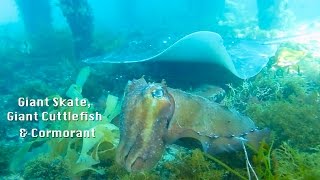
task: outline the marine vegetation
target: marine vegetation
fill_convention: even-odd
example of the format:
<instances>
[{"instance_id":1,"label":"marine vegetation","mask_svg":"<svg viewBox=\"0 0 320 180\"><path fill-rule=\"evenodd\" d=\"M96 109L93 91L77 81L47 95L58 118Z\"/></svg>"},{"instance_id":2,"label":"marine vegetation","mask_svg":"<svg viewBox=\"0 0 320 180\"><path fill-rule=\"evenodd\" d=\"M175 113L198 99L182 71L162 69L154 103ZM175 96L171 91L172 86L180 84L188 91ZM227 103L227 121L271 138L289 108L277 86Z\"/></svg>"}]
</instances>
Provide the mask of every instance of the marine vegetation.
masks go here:
<instances>
[{"instance_id":1,"label":"marine vegetation","mask_svg":"<svg viewBox=\"0 0 320 180\"><path fill-rule=\"evenodd\" d=\"M222 179L223 177L228 175L227 171L219 169L216 164L208 159L201 150L197 149L195 150L194 150L190 153L179 153L177 157L177 160L164 163L164 168L167 169L169 175L169 179L178 179L176 178L185 179Z\"/></svg>"},{"instance_id":2,"label":"marine vegetation","mask_svg":"<svg viewBox=\"0 0 320 180\"><path fill-rule=\"evenodd\" d=\"M39 121L39 126L43 129L47 128L54 129L68 130L69 129L81 129L79 130L95 128L96 132L96 138L49 138L43 139L39 138L25 143L19 150L14 157L11 163L11 171L20 171L23 166L30 168L25 168L24 176L28 177L32 176L32 170L33 166L38 166L52 168L52 163L60 162L69 167L66 173L69 177L77 177L89 172L93 172L99 174L103 174L104 171L99 168L98 164L109 159L114 157L115 148L118 143L119 136L119 132L117 127L110 123L110 120L116 116L119 112L118 98L111 95L109 95L106 102L106 107L102 121L88 121L74 122L70 121L48 122ZM72 84L66 94L70 98L83 97L81 96L82 88L90 73L90 68L83 68L79 74L75 84ZM84 107L78 106L80 107L50 107L49 112L51 113L66 112L71 112L80 114L82 112L90 112L94 110L92 108ZM29 163L30 157L38 157L45 152L46 161L42 158L35 159ZM47 173L48 169L44 168L34 174L40 176ZM48 98L60 96L58 95L54 95ZM25 165L24 162L28 162Z\"/></svg>"},{"instance_id":3,"label":"marine vegetation","mask_svg":"<svg viewBox=\"0 0 320 180\"><path fill-rule=\"evenodd\" d=\"M228 106L239 110L253 119L254 119L258 126L269 127L272 131L273 142L271 146L267 144L262 144L258 151L253 154L252 159L253 165L259 177L263 179L317 179L320 173L317 171L320 167L318 163L319 149L319 144L318 137L320 136L319 125L320 109L320 91L319 86L320 75L319 68L320 62L318 58L301 46L287 44L286 47L280 47L276 55L269 64L262 72L252 79L246 80L239 86L227 85L229 88L226 97L222 103Z\"/></svg>"},{"instance_id":4,"label":"marine vegetation","mask_svg":"<svg viewBox=\"0 0 320 180\"><path fill-rule=\"evenodd\" d=\"M319 127L320 129L319 120L319 114L320 116L319 108L320 104L317 100L318 96L314 93L306 96L291 96L288 101L279 100L279 101L270 102L259 104L250 104L246 111L262 125L265 125L271 128L276 134L276 143L278 146L278 143L285 140L289 140L293 146L303 150L307 150L318 145L320 143L316 138L320 136Z\"/></svg>"},{"instance_id":5,"label":"marine vegetation","mask_svg":"<svg viewBox=\"0 0 320 180\"><path fill-rule=\"evenodd\" d=\"M283 143L279 148L273 151L273 155L276 160L277 160L275 166L276 167L274 171L280 179L318 179L320 176L320 150L319 145L313 149L313 152L302 152L298 150L293 148L293 147L286 143Z\"/></svg>"},{"instance_id":6,"label":"marine vegetation","mask_svg":"<svg viewBox=\"0 0 320 180\"><path fill-rule=\"evenodd\" d=\"M0 158L1 156L0 163L0 175L5 175L10 174L10 162L12 158L11 153L11 152L16 150L16 147L12 145L7 145L3 143L5 142L1 142L0 145L1 146L0 153Z\"/></svg>"},{"instance_id":7,"label":"marine vegetation","mask_svg":"<svg viewBox=\"0 0 320 180\"><path fill-rule=\"evenodd\" d=\"M40 156L35 159L31 160L26 164L23 175L23 178L27 180L32 179L48 179L52 180L59 179L67 179L69 171L69 167L70 168L62 158L58 158L53 160L49 157L41 156Z\"/></svg>"},{"instance_id":8,"label":"marine vegetation","mask_svg":"<svg viewBox=\"0 0 320 180\"><path fill-rule=\"evenodd\" d=\"M281 58L277 56L275 61L271 64L261 74L257 75L254 79L245 81L242 85L236 88L230 86L229 96L227 96L225 103L230 105L240 110L255 120L259 126L270 127L275 133L275 145L278 146L282 141L289 140L293 146L302 150L306 150L319 145L317 138L320 134L318 130L320 127L319 121L320 115L319 106L320 108L320 91L319 87L320 73L316 68L320 65L320 61L315 58L312 66L310 63L310 53L308 56L300 57L301 54L307 54L309 52L301 53L300 51L288 50L290 46L284 49L279 48L287 53L295 53L285 59ZM299 62L291 65L280 67L279 61L292 62L291 57L302 58ZM282 54L280 51L278 54ZM307 73L312 71L313 73Z\"/></svg>"},{"instance_id":9,"label":"marine vegetation","mask_svg":"<svg viewBox=\"0 0 320 180\"><path fill-rule=\"evenodd\" d=\"M275 134L275 146L277 147L282 141L289 140L294 147L304 150L315 147L320 143L316 140L320 133L318 130L320 128L319 121L320 113L319 109L320 105L320 91L319 87L320 73L318 68L320 61L314 56L312 66L310 63L311 54L307 52L305 53L292 49L298 46L288 46L278 51L285 51L287 58L279 55L285 52L278 52L278 54L262 72L255 77L245 81L239 86L235 87L231 84L228 84L229 90L226 97L222 103L231 108L234 108L254 119L258 126L266 127L270 127ZM279 66L280 63L284 64L285 60L288 65L284 66ZM301 57L300 54L308 54L310 55ZM294 54L289 56L290 52ZM309 73L311 70L313 73ZM300 60L295 60L300 58Z\"/></svg>"}]
</instances>

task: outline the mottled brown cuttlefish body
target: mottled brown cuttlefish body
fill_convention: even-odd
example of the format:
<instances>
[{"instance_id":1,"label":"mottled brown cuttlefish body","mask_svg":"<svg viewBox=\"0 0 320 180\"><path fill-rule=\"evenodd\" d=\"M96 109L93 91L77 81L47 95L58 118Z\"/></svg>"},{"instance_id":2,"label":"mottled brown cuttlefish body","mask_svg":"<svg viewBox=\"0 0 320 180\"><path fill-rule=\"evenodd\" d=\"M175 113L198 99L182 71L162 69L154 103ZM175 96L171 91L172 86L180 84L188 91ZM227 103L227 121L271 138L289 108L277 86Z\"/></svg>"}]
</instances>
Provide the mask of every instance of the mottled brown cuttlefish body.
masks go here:
<instances>
[{"instance_id":1,"label":"mottled brown cuttlefish body","mask_svg":"<svg viewBox=\"0 0 320 180\"><path fill-rule=\"evenodd\" d=\"M185 92L181 90L169 88L163 83L147 83L144 78L136 80L129 81L126 87L123 101L122 110L120 117L120 142L117 151L117 162L123 166L129 171L141 171L150 169L154 167L163 155L166 145L171 144L182 138L194 138L200 142L204 151L210 154L215 154L220 152L236 150L242 147L242 142L247 142L258 147L258 143L265 137L268 136L268 129L258 130L251 119L236 112L230 110L219 104L201 96Z\"/></svg>"}]
</instances>

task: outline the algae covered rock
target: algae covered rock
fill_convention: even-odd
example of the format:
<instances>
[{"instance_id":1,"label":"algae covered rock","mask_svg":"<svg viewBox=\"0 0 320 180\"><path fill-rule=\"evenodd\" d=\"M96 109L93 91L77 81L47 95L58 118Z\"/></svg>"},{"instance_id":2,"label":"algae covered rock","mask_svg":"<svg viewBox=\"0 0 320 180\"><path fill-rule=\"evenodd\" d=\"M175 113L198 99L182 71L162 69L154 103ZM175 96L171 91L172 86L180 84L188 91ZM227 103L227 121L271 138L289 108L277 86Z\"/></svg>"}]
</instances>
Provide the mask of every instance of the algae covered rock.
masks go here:
<instances>
[{"instance_id":1,"label":"algae covered rock","mask_svg":"<svg viewBox=\"0 0 320 180\"><path fill-rule=\"evenodd\" d=\"M33 160L32 160L25 165L25 169L23 173L23 177L27 180L32 179L49 179L56 180L68 179L69 168L67 164L61 159L57 158L58 159L50 159L49 157L45 156L41 156L37 158Z\"/></svg>"}]
</instances>

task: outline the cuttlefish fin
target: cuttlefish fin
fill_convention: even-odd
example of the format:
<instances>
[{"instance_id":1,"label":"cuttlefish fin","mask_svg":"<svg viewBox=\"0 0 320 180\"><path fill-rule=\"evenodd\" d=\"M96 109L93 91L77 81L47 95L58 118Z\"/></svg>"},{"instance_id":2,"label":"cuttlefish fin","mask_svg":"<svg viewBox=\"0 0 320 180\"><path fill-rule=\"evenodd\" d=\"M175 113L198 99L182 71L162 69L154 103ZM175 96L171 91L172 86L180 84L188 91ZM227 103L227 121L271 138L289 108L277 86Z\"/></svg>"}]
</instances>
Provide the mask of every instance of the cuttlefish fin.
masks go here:
<instances>
[{"instance_id":1,"label":"cuttlefish fin","mask_svg":"<svg viewBox=\"0 0 320 180\"><path fill-rule=\"evenodd\" d=\"M242 148L242 143L246 144L255 151L259 151L258 150L262 142L268 141L267 137L268 138L270 134L270 130L266 128L267 129L260 130L256 130L243 137L221 137L214 139L216 140L201 138L199 139L202 145L203 151L210 154L215 154L223 152L227 152L236 151Z\"/></svg>"},{"instance_id":2,"label":"cuttlefish fin","mask_svg":"<svg viewBox=\"0 0 320 180\"><path fill-rule=\"evenodd\" d=\"M258 151L259 148L262 142L268 142L270 138L270 129L266 128L265 128L261 130L256 130L256 131L247 135L248 143L246 143L250 146L249 147L256 151Z\"/></svg>"},{"instance_id":3,"label":"cuttlefish fin","mask_svg":"<svg viewBox=\"0 0 320 180\"><path fill-rule=\"evenodd\" d=\"M224 136L206 136L200 135L197 133L191 130L183 131L183 135L170 139L166 139L170 141L166 141L172 143L179 139L183 137L187 137L192 138L199 141L202 147L203 151L207 153L212 155L224 152L229 152L236 151L242 148L242 143L249 145L249 147L256 151L259 149L261 142L268 141L268 137L270 137L270 130L266 128L265 129L259 130L255 130L243 136L236 136L232 137Z\"/></svg>"}]
</instances>

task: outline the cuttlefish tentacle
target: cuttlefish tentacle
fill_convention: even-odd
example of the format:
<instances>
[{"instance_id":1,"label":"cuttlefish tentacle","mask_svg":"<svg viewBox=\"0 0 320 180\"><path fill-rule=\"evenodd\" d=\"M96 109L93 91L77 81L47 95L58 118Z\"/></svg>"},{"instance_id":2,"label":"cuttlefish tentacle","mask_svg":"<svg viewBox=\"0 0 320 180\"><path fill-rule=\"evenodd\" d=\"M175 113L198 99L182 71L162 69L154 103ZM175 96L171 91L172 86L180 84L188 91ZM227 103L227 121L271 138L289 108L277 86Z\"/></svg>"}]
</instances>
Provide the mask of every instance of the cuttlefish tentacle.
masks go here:
<instances>
[{"instance_id":1,"label":"cuttlefish tentacle","mask_svg":"<svg viewBox=\"0 0 320 180\"><path fill-rule=\"evenodd\" d=\"M258 146L260 140L268 135L268 130L258 130L251 119L240 114L238 112L229 110L221 105L201 96L166 87L165 83L153 83L149 84L142 78L138 80L130 81L126 87L121 116L120 131L121 129L120 142L117 151L117 162L122 165L129 171L138 171L150 169L159 161L165 149L165 145L174 143L178 139L186 137L197 139L201 142L204 151L211 154L239 149L244 141L250 143L254 146Z\"/></svg>"}]
</instances>

